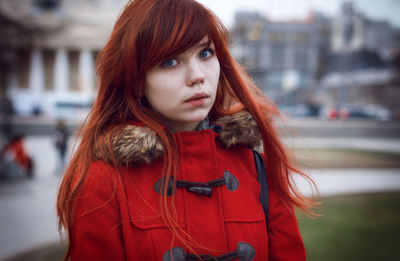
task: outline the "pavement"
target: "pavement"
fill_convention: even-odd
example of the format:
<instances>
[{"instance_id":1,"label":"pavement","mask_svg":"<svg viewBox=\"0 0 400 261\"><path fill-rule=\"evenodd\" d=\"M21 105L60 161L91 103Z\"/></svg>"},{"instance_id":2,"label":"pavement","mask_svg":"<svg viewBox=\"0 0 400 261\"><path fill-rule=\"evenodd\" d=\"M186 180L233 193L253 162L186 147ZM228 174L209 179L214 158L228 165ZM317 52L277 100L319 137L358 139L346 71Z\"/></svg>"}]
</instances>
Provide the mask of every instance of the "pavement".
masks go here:
<instances>
[{"instance_id":1,"label":"pavement","mask_svg":"<svg viewBox=\"0 0 400 261\"><path fill-rule=\"evenodd\" d=\"M21 180L10 183L0 183L0 260L18 253L32 249L59 240L56 222L55 206L56 200L56 189L58 185L58 177L39 177L34 180Z\"/></svg>"},{"instance_id":2,"label":"pavement","mask_svg":"<svg viewBox=\"0 0 400 261\"><path fill-rule=\"evenodd\" d=\"M8 183L0 183L0 260L28 250L48 244L59 240L59 235L57 230L55 205L57 188L61 178L58 176L55 150L52 139L48 136L28 136L26 140L26 148L33 157L36 164L35 178L31 180L18 180ZM387 191L400 191L400 169L312 169L307 171L317 184L321 196L329 196L341 194L364 193ZM358 138L347 139L343 138L309 138L305 139L284 140L289 146L310 148L317 147L349 147L380 151L387 151L393 153L400 153L400 139ZM296 176L295 181L300 191L307 195L311 195L312 191L304 180ZM72 146L72 139L69 144Z\"/></svg>"},{"instance_id":3,"label":"pavement","mask_svg":"<svg viewBox=\"0 0 400 261\"><path fill-rule=\"evenodd\" d=\"M321 197L332 196L344 194L371 193L378 192L383 192L400 191L400 169L313 169L305 171L314 181L319 191ZM312 186L301 177L295 175L294 179L297 187L301 193L308 196L315 195L315 191Z\"/></svg>"},{"instance_id":4,"label":"pavement","mask_svg":"<svg viewBox=\"0 0 400 261\"><path fill-rule=\"evenodd\" d=\"M333 138L315 137L299 137L297 138L283 138L284 143L290 148L304 148L308 149L319 148L351 149L380 152L396 153L400 153L400 138L378 138L370 137L366 138L358 137L337 137Z\"/></svg>"},{"instance_id":5,"label":"pavement","mask_svg":"<svg viewBox=\"0 0 400 261\"><path fill-rule=\"evenodd\" d=\"M287 118L277 119L276 123L278 128L279 133L283 136L289 136L298 135L302 137L372 137L377 138L381 137L390 138L400 138L400 121L382 121L367 119L329 120L311 117L313 118ZM55 124L55 120L49 116L29 117L16 116L12 118L12 131L19 133L23 133L27 135L50 135L54 133ZM74 118L66 119L66 126L71 131L76 131L84 120L78 117ZM0 116L0 129L4 123Z\"/></svg>"}]
</instances>

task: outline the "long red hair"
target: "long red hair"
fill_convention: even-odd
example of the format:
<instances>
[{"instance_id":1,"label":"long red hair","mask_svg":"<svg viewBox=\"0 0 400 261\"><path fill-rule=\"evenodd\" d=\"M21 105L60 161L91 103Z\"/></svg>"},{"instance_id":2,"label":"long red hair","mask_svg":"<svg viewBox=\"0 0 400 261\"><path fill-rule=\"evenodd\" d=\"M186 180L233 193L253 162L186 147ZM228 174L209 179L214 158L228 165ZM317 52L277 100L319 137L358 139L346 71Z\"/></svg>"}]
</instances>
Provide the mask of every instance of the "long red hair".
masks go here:
<instances>
[{"instance_id":1,"label":"long red hair","mask_svg":"<svg viewBox=\"0 0 400 261\"><path fill-rule=\"evenodd\" d=\"M166 128L162 118L156 114L143 102L145 90L145 76L147 71L165 59L172 57L185 51L207 36L215 45L215 49L220 65L220 79L215 103L210 112L210 117L215 119L245 109L252 115L257 122L265 150L265 159L268 173L273 185L278 191L283 201L309 212L315 201L299 194L290 180L290 172L296 172L308 178L291 163L284 147L278 137L273 119L280 115L274 104L268 100L250 79L242 68L233 58L228 49L228 31L215 14L194 0L136 0L128 3L115 25L111 37L99 55L97 62L97 70L99 81L98 95L93 107L79 134L81 141L67 169L59 190L57 205L59 229L63 227L70 236L74 225L73 211L75 200L84 181L90 164L93 160L92 152L97 140L103 137L113 129L134 120L139 121L148 126L158 134L164 145L164 161L163 174L168 179L167 173L176 173L178 158L177 147L171 132ZM195 241L188 241L177 228L174 207L169 206L166 197L161 196L161 215L173 234L184 243L192 251ZM112 148L101 148L104 154L110 154ZM68 250L66 259L70 256Z\"/></svg>"}]
</instances>

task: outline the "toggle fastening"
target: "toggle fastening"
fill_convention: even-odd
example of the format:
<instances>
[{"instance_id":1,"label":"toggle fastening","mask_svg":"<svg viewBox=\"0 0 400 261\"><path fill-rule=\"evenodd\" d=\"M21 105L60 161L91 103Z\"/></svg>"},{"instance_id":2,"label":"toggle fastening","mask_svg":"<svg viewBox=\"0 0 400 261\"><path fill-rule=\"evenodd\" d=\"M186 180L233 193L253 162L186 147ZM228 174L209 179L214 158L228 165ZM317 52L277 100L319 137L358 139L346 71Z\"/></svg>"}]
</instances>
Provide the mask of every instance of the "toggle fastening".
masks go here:
<instances>
[{"instance_id":1,"label":"toggle fastening","mask_svg":"<svg viewBox=\"0 0 400 261\"><path fill-rule=\"evenodd\" d=\"M239 183L235 176L228 171L226 169L224 172L224 177L204 183L202 182L195 182L179 180L175 181L172 175L169 179L167 190L167 195L170 196L174 193L173 185L175 182L176 188L186 188L190 192L211 197L212 195L212 188L225 185L229 191L234 191L239 187ZM163 189L165 181L165 176L155 183L154 188L159 194L163 194Z\"/></svg>"}]
</instances>

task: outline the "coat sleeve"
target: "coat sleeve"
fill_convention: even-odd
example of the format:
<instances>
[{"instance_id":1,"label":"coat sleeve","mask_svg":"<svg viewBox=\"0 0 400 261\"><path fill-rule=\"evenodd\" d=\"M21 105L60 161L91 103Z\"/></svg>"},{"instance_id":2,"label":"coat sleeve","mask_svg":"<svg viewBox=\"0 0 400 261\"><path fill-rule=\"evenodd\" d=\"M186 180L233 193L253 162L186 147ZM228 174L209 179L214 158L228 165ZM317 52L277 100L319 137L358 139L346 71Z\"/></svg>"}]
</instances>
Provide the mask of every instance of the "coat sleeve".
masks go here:
<instances>
[{"instance_id":1,"label":"coat sleeve","mask_svg":"<svg viewBox=\"0 0 400 261\"><path fill-rule=\"evenodd\" d=\"M305 250L299 229L296 216L293 207L289 207L283 204L276 190L269 189L269 220L268 226L269 248L269 261L301 261L306 260Z\"/></svg>"},{"instance_id":2,"label":"coat sleeve","mask_svg":"<svg viewBox=\"0 0 400 261\"><path fill-rule=\"evenodd\" d=\"M100 162L96 162L91 164L88 172L86 181L81 192L76 199L75 205L76 207L74 215L74 225L71 235L71 261L86 260L94 260L98 261L107 260L125 260L124 247L121 226L121 220L117 195L118 186L114 178L110 167Z\"/></svg>"},{"instance_id":3,"label":"coat sleeve","mask_svg":"<svg viewBox=\"0 0 400 261\"><path fill-rule=\"evenodd\" d=\"M277 190L271 185L272 181L272 177L267 172L268 194L268 246L269 252L268 250L269 261L302 261L306 260L306 254L305 249L297 221L293 206L289 206L284 204ZM265 161L265 154L261 153L264 159Z\"/></svg>"}]
</instances>

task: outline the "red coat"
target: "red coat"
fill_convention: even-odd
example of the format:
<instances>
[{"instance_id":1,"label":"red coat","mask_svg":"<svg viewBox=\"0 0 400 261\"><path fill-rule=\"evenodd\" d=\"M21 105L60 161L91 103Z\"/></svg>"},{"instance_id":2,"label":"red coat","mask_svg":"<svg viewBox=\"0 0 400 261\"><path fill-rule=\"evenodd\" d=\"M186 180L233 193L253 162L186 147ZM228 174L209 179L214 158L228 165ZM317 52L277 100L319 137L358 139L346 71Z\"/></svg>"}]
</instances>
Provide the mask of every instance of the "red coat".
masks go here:
<instances>
[{"instance_id":1,"label":"red coat","mask_svg":"<svg viewBox=\"0 0 400 261\"><path fill-rule=\"evenodd\" d=\"M236 250L240 241L250 244L255 250L254 260L305 260L305 252L294 211L284 206L273 188L269 188L269 221L267 234L265 216L259 198L260 190L252 151L243 144L235 144L229 148L224 148L219 134L210 129L192 132L185 132L174 134L180 149L180 164L178 168L177 179L186 181L207 182L223 177L226 170L239 181L235 189L224 186L213 187L211 197L191 192L183 188L176 188L175 201L179 225L200 244L210 249L208 250L197 248L198 253L217 256ZM163 257L171 247L184 247L178 239L172 239L171 233L160 216L159 207L159 194L154 187L161 177L162 159L156 159L151 165L143 164L133 167L121 167L119 175L117 169L104 161L95 161L91 164L81 196L77 202L76 225L72 234L72 261L79 260L163 260ZM132 127L136 130L150 130L142 127ZM129 157L133 156L128 151Z\"/></svg>"},{"instance_id":2,"label":"red coat","mask_svg":"<svg viewBox=\"0 0 400 261\"><path fill-rule=\"evenodd\" d=\"M32 162L29 156L25 150L22 139L20 139L9 144L5 150L4 153L6 155L10 155L10 156L15 162L20 167L28 170L31 168Z\"/></svg>"}]
</instances>

